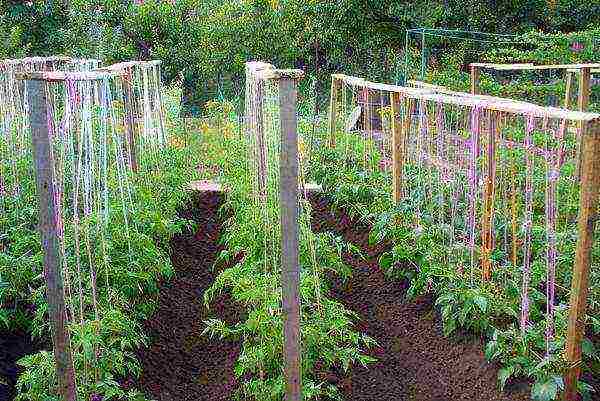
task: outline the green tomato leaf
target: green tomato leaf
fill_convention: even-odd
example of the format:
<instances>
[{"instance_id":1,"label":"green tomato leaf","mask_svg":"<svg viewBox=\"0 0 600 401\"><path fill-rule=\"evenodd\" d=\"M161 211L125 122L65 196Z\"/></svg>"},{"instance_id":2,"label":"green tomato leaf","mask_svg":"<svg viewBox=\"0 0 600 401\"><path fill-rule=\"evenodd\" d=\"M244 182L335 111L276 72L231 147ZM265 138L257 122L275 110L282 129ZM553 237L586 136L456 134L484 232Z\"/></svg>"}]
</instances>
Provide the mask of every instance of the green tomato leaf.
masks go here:
<instances>
[{"instance_id":1,"label":"green tomato leaf","mask_svg":"<svg viewBox=\"0 0 600 401\"><path fill-rule=\"evenodd\" d=\"M544 382L536 382L532 388L532 399L535 401L551 401L555 400L558 395L558 384L553 380L549 380Z\"/></svg>"},{"instance_id":2,"label":"green tomato leaf","mask_svg":"<svg viewBox=\"0 0 600 401\"><path fill-rule=\"evenodd\" d=\"M484 296L479 295L474 297L474 301L482 312L484 313L487 311L488 301Z\"/></svg>"}]
</instances>

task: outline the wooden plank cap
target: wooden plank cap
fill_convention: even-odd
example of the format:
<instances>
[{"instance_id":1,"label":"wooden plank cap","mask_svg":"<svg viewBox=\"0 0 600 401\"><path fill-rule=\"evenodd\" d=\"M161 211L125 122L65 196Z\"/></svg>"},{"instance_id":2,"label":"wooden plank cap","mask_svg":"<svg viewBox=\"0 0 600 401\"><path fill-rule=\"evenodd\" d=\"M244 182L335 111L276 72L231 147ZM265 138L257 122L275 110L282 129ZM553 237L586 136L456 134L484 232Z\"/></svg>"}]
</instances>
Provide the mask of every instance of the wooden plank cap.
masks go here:
<instances>
[{"instance_id":1,"label":"wooden plank cap","mask_svg":"<svg viewBox=\"0 0 600 401\"><path fill-rule=\"evenodd\" d=\"M297 69L264 69L260 74L263 79L301 79L304 75L304 71Z\"/></svg>"}]
</instances>

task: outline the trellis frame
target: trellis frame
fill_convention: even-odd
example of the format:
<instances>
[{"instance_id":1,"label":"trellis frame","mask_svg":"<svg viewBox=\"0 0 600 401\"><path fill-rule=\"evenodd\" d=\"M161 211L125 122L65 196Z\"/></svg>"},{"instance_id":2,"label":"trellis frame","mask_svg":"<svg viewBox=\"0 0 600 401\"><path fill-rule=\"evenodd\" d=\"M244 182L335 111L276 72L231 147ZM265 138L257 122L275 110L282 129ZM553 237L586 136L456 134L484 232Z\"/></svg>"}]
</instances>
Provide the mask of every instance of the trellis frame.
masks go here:
<instances>
[{"instance_id":1,"label":"trellis frame","mask_svg":"<svg viewBox=\"0 0 600 401\"><path fill-rule=\"evenodd\" d=\"M44 276L47 287L47 298L51 326L59 396L66 401L77 401L77 390L69 332L66 327L66 306L59 248L59 232L61 223L57 218L60 214L56 193L55 161L51 141L51 129L47 116L48 99L46 89L48 84L70 81L88 81L99 82L104 80L117 78L123 80L134 63L122 63L118 65L82 72L46 71L20 72L15 74L17 80L24 81L27 92L31 133L38 201L40 209L40 221L39 228L42 240L42 246L44 257ZM134 147L130 145L130 162L133 172L137 170ZM133 115L132 109L133 101L124 107L126 115ZM133 126L126 127L127 133L134 133ZM65 58L49 58L53 60L69 61ZM131 124L132 119L126 119L126 125ZM134 134L127 138L135 141ZM162 101L160 106L162 111Z\"/></svg>"},{"instance_id":2,"label":"trellis frame","mask_svg":"<svg viewBox=\"0 0 600 401\"><path fill-rule=\"evenodd\" d=\"M47 117L47 104L46 87L49 82L64 82L67 78L75 80L96 81L116 74L95 72L84 73L38 72L19 74L18 78L25 81L30 109L29 117L30 121L32 142L40 217L39 229L42 240L42 246L44 257L44 276L47 287L47 298L52 335L59 396L66 401L77 401L77 391L69 333L66 327L66 306L61 265L59 230L61 223L57 218L60 214L56 193L55 161L51 141L51 129Z\"/></svg>"},{"instance_id":3,"label":"trellis frame","mask_svg":"<svg viewBox=\"0 0 600 401\"><path fill-rule=\"evenodd\" d=\"M414 81L422 87L406 87L370 82L358 77L335 74L332 78L332 92L345 83L370 89L389 92L394 113L392 121L392 144L393 167L392 176L394 201L399 202L402 198L402 168L407 150L404 138L409 129L410 117L402 125L397 117L402 101L413 99L428 100L474 108L478 107L495 112L570 120L578 122L582 129L582 152L579 158L581 165L580 196L578 222L578 235L571 287L568 332L565 353L565 359L569 365L565 377L565 401L577 401L577 383L580 376L582 353L581 347L584 334L591 263L591 253L595 237L595 224L598 219L598 209L600 194L600 121L600 115L581 111L574 111L558 108L540 106L524 102L490 96L469 94L447 90L446 88ZM332 118L329 125L330 146L335 146L335 128L339 123L333 119L338 115L330 111ZM494 187L486 189L486 199L493 195ZM589 72L591 65L582 65L580 70ZM331 109L339 109L338 104L330 104ZM331 100L339 97L331 93ZM494 147L496 141L489 141ZM564 68L574 68L570 65Z\"/></svg>"}]
</instances>

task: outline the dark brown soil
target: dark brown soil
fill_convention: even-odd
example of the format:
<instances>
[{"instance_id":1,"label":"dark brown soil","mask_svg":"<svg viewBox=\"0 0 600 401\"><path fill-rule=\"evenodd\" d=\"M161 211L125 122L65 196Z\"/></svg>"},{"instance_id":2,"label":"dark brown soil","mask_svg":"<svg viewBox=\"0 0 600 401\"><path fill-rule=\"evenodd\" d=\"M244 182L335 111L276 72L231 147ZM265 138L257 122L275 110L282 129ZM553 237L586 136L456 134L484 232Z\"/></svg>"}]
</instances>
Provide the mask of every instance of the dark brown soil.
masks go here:
<instances>
[{"instance_id":1,"label":"dark brown soil","mask_svg":"<svg viewBox=\"0 0 600 401\"><path fill-rule=\"evenodd\" d=\"M200 335L205 327L203 320L216 317L233 323L241 320L241 308L234 304L229 295L223 295L212 304L209 311L204 305L203 294L213 282L217 274L213 267L216 257L223 248L217 243L221 232L222 219L218 210L223 201L222 195L213 192L197 195L192 206L180 214L198 223L197 231L175 236L171 241L172 261L176 271L175 278L161 286L157 310L152 318L145 323L145 328L150 338L149 346L138 351L143 369L138 385L148 396L159 401L205 401L230 400L239 385L233 369L241 348L241 342L221 340Z\"/></svg>"},{"instance_id":2,"label":"dark brown soil","mask_svg":"<svg viewBox=\"0 0 600 401\"><path fill-rule=\"evenodd\" d=\"M390 247L386 243L368 247L369 227L353 222L342 212L334 212L326 198L320 195L312 198L313 208L313 231L333 231L363 249L367 256L366 260L351 254L344 254L344 262L353 267L353 276L346 282L333 278L332 295L350 309L358 313L361 319L358 328L376 340L380 347L370 354L379 360L367 368L355 365L347 377L340 379L342 392L346 401L467 401L498 401L529 400L529 388L525 385L514 385L510 393L502 393L497 386L497 367L486 362L481 341L474 339L455 341L445 338L431 297L422 297L415 300L407 300L405 296L407 284L386 278L378 264L378 256Z\"/></svg>"},{"instance_id":3,"label":"dark brown soil","mask_svg":"<svg viewBox=\"0 0 600 401\"><path fill-rule=\"evenodd\" d=\"M15 395L15 386L17 377L21 370L17 365L16 362L23 357L37 352L45 348L42 343L32 340L30 334L18 332L20 333L0 333L0 401L9 401L13 399Z\"/></svg>"}]
</instances>

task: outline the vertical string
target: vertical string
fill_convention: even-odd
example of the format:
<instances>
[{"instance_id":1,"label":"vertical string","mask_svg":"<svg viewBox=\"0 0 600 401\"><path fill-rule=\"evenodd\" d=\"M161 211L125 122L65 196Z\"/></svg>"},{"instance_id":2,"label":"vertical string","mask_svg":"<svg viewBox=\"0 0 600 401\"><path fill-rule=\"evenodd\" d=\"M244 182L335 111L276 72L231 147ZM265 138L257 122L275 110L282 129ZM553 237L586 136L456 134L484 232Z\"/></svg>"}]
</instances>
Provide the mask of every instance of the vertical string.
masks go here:
<instances>
[{"instance_id":1,"label":"vertical string","mask_svg":"<svg viewBox=\"0 0 600 401\"><path fill-rule=\"evenodd\" d=\"M523 227L525 232L524 237L523 268L521 312L521 331L524 336L527 329L529 317L529 309L530 305L529 296L531 252L531 233L533 221L533 177L534 159L532 154L533 150L532 133L535 127L535 118L528 115L526 124L525 141L525 161L526 167L525 180L525 219Z\"/></svg>"}]
</instances>

